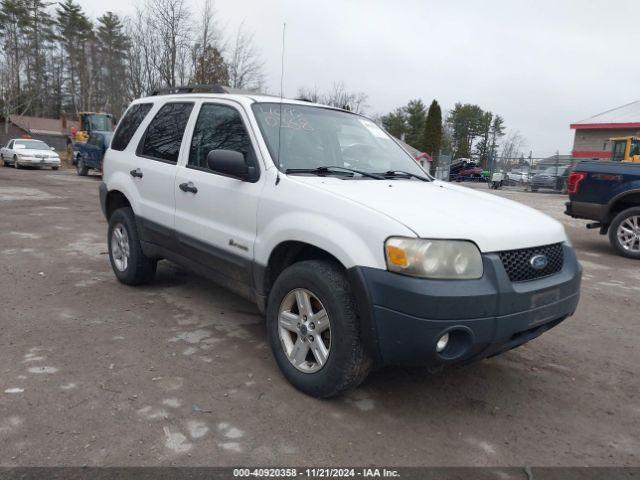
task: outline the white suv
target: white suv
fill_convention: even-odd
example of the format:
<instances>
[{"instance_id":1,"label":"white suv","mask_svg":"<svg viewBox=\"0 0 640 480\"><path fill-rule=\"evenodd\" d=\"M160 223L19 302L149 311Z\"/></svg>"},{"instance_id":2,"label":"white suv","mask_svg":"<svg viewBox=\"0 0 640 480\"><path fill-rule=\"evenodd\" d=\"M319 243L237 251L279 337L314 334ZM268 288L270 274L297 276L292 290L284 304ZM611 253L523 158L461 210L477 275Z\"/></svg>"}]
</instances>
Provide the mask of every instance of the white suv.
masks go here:
<instances>
[{"instance_id":1,"label":"white suv","mask_svg":"<svg viewBox=\"0 0 640 480\"><path fill-rule=\"evenodd\" d=\"M350 112L311 103L254 95L197 93L185 88L182 93L152 96L134 101L120 122L104 160L104 182L100 188L101 207L109 223L108 238L110 261L117 279L131 286L152 281L158 259L170 260L211 278L254 302L266 316L267 333L275 359L287 379L297 388L316 397L331 397L361 383L373 366L392 364L432 366L467 362L492 356L525 343L561 322L575 311L579 298L581 268L561 224L539 212L505 199L432 179L394 139L369 119Z\"/></svg>"}]
</instances>

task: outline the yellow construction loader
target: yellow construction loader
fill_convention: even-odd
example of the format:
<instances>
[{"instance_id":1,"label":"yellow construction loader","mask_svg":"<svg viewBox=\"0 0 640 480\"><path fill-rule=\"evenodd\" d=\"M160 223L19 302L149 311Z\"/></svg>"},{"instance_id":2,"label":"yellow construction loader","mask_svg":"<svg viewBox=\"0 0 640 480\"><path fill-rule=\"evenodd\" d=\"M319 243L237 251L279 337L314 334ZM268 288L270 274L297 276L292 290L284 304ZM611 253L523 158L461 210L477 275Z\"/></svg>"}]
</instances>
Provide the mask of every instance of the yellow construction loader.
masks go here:
<instances>
[{"instance_id":1,"label":"yellow construction loader","mask_svg":"<svg viewBox=\"0 0 640 480\"><path fill-rule=\"evenodd\" d=\"M608 139L612 142L612 161L640 163L640 137L634 136L630 136L626 137L617 137Z\"/></svg>"}]
</instances>

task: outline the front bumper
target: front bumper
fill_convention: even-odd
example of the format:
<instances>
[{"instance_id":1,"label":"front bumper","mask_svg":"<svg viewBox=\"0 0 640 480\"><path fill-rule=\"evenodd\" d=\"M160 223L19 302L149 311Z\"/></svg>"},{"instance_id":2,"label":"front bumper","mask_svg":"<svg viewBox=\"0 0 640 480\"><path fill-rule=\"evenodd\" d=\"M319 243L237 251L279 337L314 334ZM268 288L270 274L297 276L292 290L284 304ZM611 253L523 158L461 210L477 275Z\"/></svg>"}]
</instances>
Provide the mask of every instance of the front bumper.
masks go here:
<instances>
[{"instance_id":1,"label":"front bumper","mask_svg":"<svg viewBox=\"0 0 640 480\"><path fill-rule=\"evenodd\" d=\"M479 280L449 281L421 279L404 276L383 270L365 267L356 267L349 270L362 322L364 343L379 363L430 366L441 364L465 363L499 354L529 341L555 326L573 313L578 305L582 270L571 247L564 245L564 264L561 271L551 276L525 282L511 283L497 254L484 254L484 276ZM450 345L441 353L436 353L435 346L438 339L446 332L450 333Z\"/></svg>"},{"instance_id":2,"label":"front bumper","mask_svg":"<svg viewBox=\"0 0 640 480\"><path fill-rule=\"evenodd\" d=\"M48 158L26 157L21 158L17 158L18 165L25 166L60 166L61 163L59 158Z\"/></svg>"},{"instance_id":3,"label":"front bumper","mask_svg":"<svg viewBox=\"0 0 640 480\"><path fill-rule=\"evenodd\" d=\"M556 189L557 187L557 180L555 179L549 179L547 180L534 180L530 182L531 187L536 188Z\"/></svg>"}]
</instances>

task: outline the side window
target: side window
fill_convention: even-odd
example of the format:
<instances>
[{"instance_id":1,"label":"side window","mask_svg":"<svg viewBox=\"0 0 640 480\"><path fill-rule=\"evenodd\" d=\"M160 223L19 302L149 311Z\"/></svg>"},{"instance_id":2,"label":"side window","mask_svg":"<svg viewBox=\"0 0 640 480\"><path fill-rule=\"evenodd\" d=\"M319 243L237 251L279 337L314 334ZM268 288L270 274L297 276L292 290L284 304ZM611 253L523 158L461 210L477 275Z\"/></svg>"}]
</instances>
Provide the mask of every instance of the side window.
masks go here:
<instances>
[{"instance_id":1,"label":"side window","mask_svg":"<svg viewBox=\"0 0 640 480\"><path fill-rule=\"evenodd\" d=\"M128 109L128 110L118 125L113 138L112 149L121 151L125 149L138 128L152 107L152 103L147 103L143 104L137 104Z\"/></svg>"},{"instance_id":2,"label":"side window","mask_svg":"<svg viewBox=\"0 0 640 480\"><path fill-rule=\"evenodd\" d=\"M189 167L204 169L208 170L207 161L207 156L210 151L218 149L230 150L242 152L248 165L256 165L255 153L252 147L250 139L240 114L235 108L225 105L203 104L199 113L193 134L188 162Z\"/></svg>"},{"instance_id":3,"label":"side window","mask_svg":"<svg viewBox=\"0 0 640 480\"><path fill-rule=\"evenodd\" d=\"M13 140L9 141L9 142L7 146L8 149L12 149L13 147L13 145L14 141Z\"/></svg>"},{"instance_id":4,"label":"side window","mask_svg":"<svg viewBox=\"0 0 640 480\"><path fill-rule=\"evenodd\" d=\"M149 125L138 149L139 155L171 163L177 162L179 152L183 136L191 111L193 107L193 103L167 103L160 109Z\"/></svg>"}]
</instances>

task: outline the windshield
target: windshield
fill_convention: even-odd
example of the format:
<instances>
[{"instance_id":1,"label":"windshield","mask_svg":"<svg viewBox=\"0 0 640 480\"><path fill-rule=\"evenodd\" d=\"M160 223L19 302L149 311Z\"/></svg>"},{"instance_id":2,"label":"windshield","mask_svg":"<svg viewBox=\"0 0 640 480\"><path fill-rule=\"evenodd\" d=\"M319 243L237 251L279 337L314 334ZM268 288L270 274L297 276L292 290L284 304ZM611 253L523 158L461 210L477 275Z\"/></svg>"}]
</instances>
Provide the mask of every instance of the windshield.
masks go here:
<instances>
[{"instance_id":1,"label":"windshield","mask_svg":"<svg viewBox=\"0 0 640 480\"><path fill-rule=\"evenodd\" d=\"M559 175L564 169L564 167L556 166L550 166L552 167L548 167L543 170L543 173L550 175Z\"/></svg>"},{"instance_id":2,"label":"windshield","mask_svg":"<svg viewBox=\"0 0 640 480\"><path fill-rule=\"evenodd\" d=\"M85 118L85 125L88 131L112 131L112 121L111 117L103 114L87 114Z\"/></svg>"},{"instance_id":3,"label":"windshield","mask_svg":"<svg viewBox=\"0 0 640 480\"><path fill-rule=\"evenodd\" d=\"M384 173L390 171L404 171L424 177L425 173L412 158L386 133L370 120L355 114L320 107L300 105L270 103L255 103L253 110L274 162L278 164L278 142L282 142L280 152L280 169L284 171L294 169L313 169L330 166L348 168L368 173ZM352 173L335 171L334 173L352 177ZM280 111L282 111L282 122L280 122Z\"/></svg>"},{"instance_id":4,"label":"windshield","mask_svg":"<svg viewBox=\"0 0 640 480\"><path fill-rule=\"evenodd\" d=\"M43 150L50 149L50 147L45 143L41 141L35 140L21 140L15 142L16 147L17 146L22 145L26 149L34 149Z\"/></svg>"}]
</instances>

